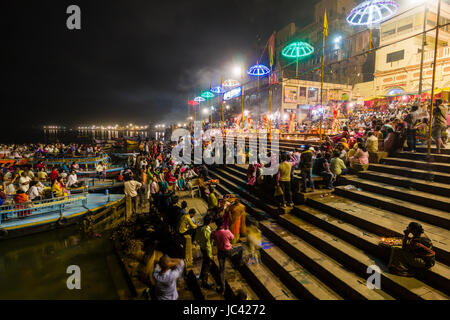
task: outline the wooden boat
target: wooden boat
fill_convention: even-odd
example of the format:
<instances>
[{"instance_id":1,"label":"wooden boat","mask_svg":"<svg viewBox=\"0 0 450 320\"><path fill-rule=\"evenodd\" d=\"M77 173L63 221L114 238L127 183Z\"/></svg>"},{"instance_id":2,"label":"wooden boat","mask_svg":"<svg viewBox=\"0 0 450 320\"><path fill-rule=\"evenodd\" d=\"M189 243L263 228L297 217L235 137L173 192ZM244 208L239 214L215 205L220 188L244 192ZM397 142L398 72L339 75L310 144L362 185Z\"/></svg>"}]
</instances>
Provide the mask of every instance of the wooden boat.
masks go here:
<instances>
[{"instance_id":1,"label":"wooden boat","mask_svg":"<svg viewBox=\"0 0 450 320\"><path fill-rule=\"evenodd\" d=\"M117 166L112 166L108 167L105 171L106 175L106 177L113 177L119 175L122 170L124 170L124 168L125 167L116 165ZM78 176L85 177L96 177L97 175L97 173L95 169L91 170L77 170L76 172Z\"/></svg>"},{"instance_id":2,"label":"wooden boat","mask_svg":"<svg viewBox=\"0 0 450 320\"><path fill-rule=\"evenodd\" d=\"M122 188L124 185L124 181L118 181L113 179L109 179L101 180L93 178L91 179L86 178L84 179L80 179L78 180L84 182L83 186L76 188L68 188L71 194L84 193L82 192L97 193L103 193L107 190L112 191L110 190Z\"/></svg>"},{"instance_id":3,"label":"wooden boat","mask_svg":"<svg viewBox=\"0 0 450 320\"><path fill-rule=\"evenodd\" d=\"M111 153L111 156L119 158L121 158L125 159L129 157L129 156L133 156L133 155L137 156L140 154L138 153Z\"/></svg>"},{"instance_id":4,"label":"wooden boat","mask_svg":"<svg viewBox=\"0 0 450 320\"><path fill-rule=\"evenodd\" d=\"M85 193L75 195L38 201L34 201L30 203L8 205L0 206L0 239L8 239L17 237L32 233L51 230L57 228L76 223L86 216L102 212L108 208L115 207L124 207L124 195L116 194L107 194L109 195L95 193L91 194Z\"/></svg>"},{"instance_id":5,"label":"wooden boat","mask_svg":"<svg viewBox=\"0 0 450 320\"><path fill-rule=\"evenodd\" d=\"M95 167L98 163L102 163L106 165L110 163L110 159L109 155L105 153L101 153L100 155L87 157L85 156L63 157L62 158L54 157L37 158L27 161L30 163L35 164L41 161L48 166L58 165L62 165L65 163L72 164L70 163L77 162L81 166L93 166Z\"/></svg>"}]
</instances>

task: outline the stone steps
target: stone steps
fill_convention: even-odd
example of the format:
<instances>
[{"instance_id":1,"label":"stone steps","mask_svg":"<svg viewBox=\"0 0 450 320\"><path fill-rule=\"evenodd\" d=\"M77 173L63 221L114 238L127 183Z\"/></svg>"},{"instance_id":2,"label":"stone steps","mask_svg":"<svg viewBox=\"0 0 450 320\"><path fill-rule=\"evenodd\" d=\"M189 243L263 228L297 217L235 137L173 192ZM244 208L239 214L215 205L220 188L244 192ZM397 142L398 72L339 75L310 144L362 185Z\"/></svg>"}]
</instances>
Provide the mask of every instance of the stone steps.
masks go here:
<instances>
[{"instance_id":1,"label":"stone steps","mask_svg":"<svg viewBox=\"0 0 450 320\"><path fill-rule=\"evenodd\" d=\"M381 182L387 183L401 187L407 188L411 188L416 190L424 192L438 195L446 197L450 197L450 185L441 183L433 182L428 182L423 180L411 178L404 177L393 174L382 173L369 170L365 171L358 172L358 176L364 179Z\"/></svg>"},{"instance_id":2,"label":"stone steps","mask_svg":"<svg viewBox=\"0 0 450 320\"><path fill-rule=\"evenodd\" d=\"M197 280L197 276L200 276L201 268L201 260L193 265L191 269L187 273L188 281L192 291L196 299L201 301L204 300L224 300L224 296L218 293L214 288L210 289L203 288L201 285L201 280ZM209 273L208 282L212 283L213 277Z\"/></svg>"},{"instance_id":3,"label":"stone steps","mask_svg":"<svg viewBox=\"0 0 450 320\"><path fill-rule=\"evenodd\" d=\"M320 281L305 268L294 260L279 248L270 242L267 238L263 236L261 241L269 245L268 248L264 248L260 250L262 262L270 268L296 296L300 297L307 300L340 300L344 299Z\"/></svg>"},{"instance_id":4,"label":"stone steps","mask_svg":"<svg viewBox=\"0 0 450 320\"><path fill-rule=\"evenodd\" d=\"M221 169L216 168L214 171L210 171L210 175L219 180L220 184L224 184L229 190L243 198L251 202L256 206L260 208L265 212L271 214L278 214L278 208L274 205L267 201L269 199L262 199L248 192L246 188L243 185L243 180L230 174L226 171Z\"/></svg>"},{"instance_id":5,"label":"stone steps","mask_svg":"<svg viewBox=\"0 0 450 320\"><path fill-rule=\"evenodd\" d=\"M291 213L354 245L360 249L368 252L378 258L382 259L386 265L389 260L390 252L389 248L378 245L381 237L388 237L392 236L396 237L403 236L402 231L408 222L395 222L394 217L390 220L385 218L381 219L377 217L370 217L370 214L363 215L364 209L371 210L362 205L356 213L348 210L332 207L342 199L337 199L328 205L323 205L318 208L312 208L308 206L296 206ZM450 294L450 268L448 265L448 245L443 245L438 248L439 240L443 238L438 234L431 235L428 231L427 234L433 241L437 260L443 260L442 264L438 261L434 267L421 273L419 276L424 282L433 287L439 288L448 295ZM441 257L446 254L446 259ZM424 226L427 231L430 230Z\"/></svg>"},{"instance_id":6,"label":"stone steps","mask_svg":"<svg viewBox=\"0 0 450 320\"><path fill-rule=\"evenodd\" d=\"M428 159L432 162L436 162L449 164L450 162L450 154L435 154L431 153L429 158L427 153L414 152L410 152L404 151L405 152L400 152L395 154L395 157L398 158L409 159L413 160L428 161Z\"/></svg>"},{"instance_id":7,"label":"stone steps","mask_svg":"<svg viewBox=\"0 0 450 320\"><path fill-rule=\"evenodd\" d=\"M381 209L393 212L415 219L439 226L446 229L450 229L450 218L447 212L430 208L413 203L382 195L367 191L351 190L346 190L343 186L335 187L335 194L356 201L363 202Z\"/></svg>"},{"instance_id":8,"label":"stone steps","mask_svg":"<svg viewBox=\"0 0 450 320\"><path fill-rule=\"evenodd\" d=\"M428 148L426 147L418 147L415 149L419 152L426 153L428 152ZM446 149L441 149L441 154L445 154L450 155L450 148L444 148ZM431 153L436 153L437 149L435 148L431 148Z\"/></svg>"},{"instance_id":9,"label":"stone steps","mask_svg":"<svg viewBox=\"0 0 450 320\"><path fill-rule=\"evenodd\" d=\"M414 278L401 277L387 273L386 266L381 262L363 250L359 249L343 240L292 215L289 214L280 216L279 221L281 225L311 245L319 249L330 257L337 260L355 273L363 277L367 277L367 267L377 265L381 270L381 283L382 291L398 299L446 300L450 298L438 290L437 290Z\"/></svg>"},{"instance_id":10,"label":"stone steps","mask_svg":"<svg viewBox=\"0 0 450 320\"><path fill-rule=\"evenodd\" d=\"M416 169L411 168L402 166L398 166L382 164L370 164L369 169L372 171L387 173L392 174L399 175L416 179L419 179L427 181L441 183L446 184L450 184L450 173L444 173L436 171L432 171Z\"/></svg>"},{"instance_id":11,"label":"stone steps","mask_svg":"<svg viewBox=\"0 0 450 320\"><path fill-rule=\"evenodd\" d=\"M339 176L341 182L350 185L354 185L361 188L365 191L369 191L380 194L406 201L412 202L417 204L444 211L448 211L450 207L450 198L424 192L413 190L378 182L371 181L350 175Z\"/></svg>"},{"instance_id":12,"label":"stone steps","mask_svg":"<svg viewBox=\"0 0 450 320\"><path fill-rule=\"evenodd\" d=\"M241 289L247 293L247 300L258 300L260 299L249 284L247 282L240 273L240 272L233 267L229 261L225 265L225 298L231 300L235 300L237 296L239 290ZM218 261L217 256L213 256L213 261L211 270L215 277L218 283L219 271L219 265Z\"/></svg>"},{"instance_id":13,"label":"stone steps","mask_svg":"<svg viewBox=\"0 0 450 320\"><path fill-rule=\"evenodd\" d=\"M268 300L297 300L297 298L283 283L274 273L270 268L263 263L253 264L249 265L245 263L242 266L238 267L240 272L252 286L253 290L257 292L261 299ZM246 249L244 249L244 256L248 253Z\"/></svg>"},{"instance_id":14,"label":"stone steps","mask_svg":"<svg viewBox=\"0 0 450 320\"><path fill-rule=\"evenodd\" d=\"M366 285L366 280L353 272L339 262L328 255L322 249L318 251L317 247L312 245L287 228L277 223L266 221L259 224L262 230L269 239L275 243L294 260L306 268L311 273L345 299L360 300L377 300L392 299L391 296L380 290L370 290ZM284 225L283 221L289 222L285 220L287 215L282 215L279 222Z\"/></svg>"},{"instance_id":15,"label":"stone steps","mask_svg":"<svg viewBox=\"0 0 450 320\"><path fill-rule=\"evenodd\" d=\"M390 165L406 167L423 170L437 171L439 172L450 173L450 164L445 163L429 162L417 160L406 159L400 158L389 157L381 160L382 163Z\"/></svg>"}]
</instances>

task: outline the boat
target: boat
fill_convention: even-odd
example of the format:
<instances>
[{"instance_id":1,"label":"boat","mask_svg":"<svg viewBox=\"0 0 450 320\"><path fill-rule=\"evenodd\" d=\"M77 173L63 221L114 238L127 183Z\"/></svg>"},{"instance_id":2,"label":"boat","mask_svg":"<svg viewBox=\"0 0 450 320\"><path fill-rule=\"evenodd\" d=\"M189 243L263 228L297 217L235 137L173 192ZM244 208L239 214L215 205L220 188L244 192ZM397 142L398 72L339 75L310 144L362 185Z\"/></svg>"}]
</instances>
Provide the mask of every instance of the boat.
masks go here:
<instances>
[{"instance_id":1,"label":"boat","mask_svg":"<svg viewBox=\"0 0 450 320\"><path fill-rule=\"evenodd\" d=\"M124 194L117 194L83 193L69 196L29 202L31 203L6 205L0 206L0 239L4 240L38 232L46 231L77 223L86 216L94 215L101 212L109 208L121 208L125 205Z\"/></svg>"},{"instance_id":2,"label":"boat","mask_svg":"<svg viewBox=\"0 0 450 320\"><path fill-rule=\"evenodd\" d=\"M105 170L106 177L113 177L119 175L121 171L125 169L124 166L118 165L114 165L109 167ZM76 174L81 177L95 177L97 176L97 172L95 169L91 170L87 169L89 170L78 170L77 169Z\"/></svg>"},{"instance_id":3,"label":"boat","mask_svg":"<svg viewBox=\"0 0 450 320\"><path fill-rule=\"evenodd\" d=\"M29 163L34 164L38 163L42 161L46 166L62 165L65 163L71 164L71 163L75 162L81 166L95 166L99 163L103 163L105 165L109 164L111 159L107 153L102 153L95 156L88 156L90 157L82 156L64 157L58 158L60 157L54 157L36 158L28 160Z\"/></svg>"},{"instance_id":4,"label":"boat","mask_svg":"<svg viewBox=\"0 0 450 320\"><path fill-rule=\"evenodd\" d=\"M111 153L111 156L119 158L125 159L131 156L137 156L140 154L135 152L136 153Z\"/></svg>"},{"instance_id":5,"label":"boat","mask_svg":"<svg viewBox=\"0 0 450 320\"><path fill-rule=\"evenodd\" d=\"M124 185L124 181L119 181L112 179L106 179L104 180L92 178L92 179L85 178L77 180L84 182L83 186L76 188L68 188L71 194L75 194L84 192L95 193L103 193L107 190L110 191L114 189L122 188Z\"/></svg>"}]
</instances>

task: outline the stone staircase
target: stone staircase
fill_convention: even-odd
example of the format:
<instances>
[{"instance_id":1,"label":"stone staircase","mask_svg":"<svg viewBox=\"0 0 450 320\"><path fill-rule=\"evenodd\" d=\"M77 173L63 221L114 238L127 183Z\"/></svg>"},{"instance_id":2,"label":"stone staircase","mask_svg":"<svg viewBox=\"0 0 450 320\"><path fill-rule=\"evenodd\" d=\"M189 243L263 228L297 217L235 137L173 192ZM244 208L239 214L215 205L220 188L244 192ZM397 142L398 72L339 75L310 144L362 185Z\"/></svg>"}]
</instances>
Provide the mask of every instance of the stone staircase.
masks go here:
<instances>
[{"instance_id":1,"label":"stone staircase","mask_svg":"<svg viewBox=\"0 0 450 320\"><path fill-rule=\"evenodd\" d=\"M333 193L329 191L307 197L306 202L285 210L278 208L271 193L264 189L250 193L246 183L246 166L238 165L216 166L210 173L211 177L219 179L221 183L217 188L220 193L233 193L239 196L247 207L250 223L255 223L262 230L265 246L261 251L262 264L241 267L238 272L260 299L367 299L371 300L400 299L417 299L421 300L448 299L450 294L449 209L450 172L446 168L450 166L446 153L433 158L434 162L428 163L421 152L415 153L405 153L384 159L382 164L370 165L369 170L343 177L344 185L353 185L358 188L336 187ZM377 245L381 237L402 236L404 229L410 221L417 221L423 225L426 233L433 241L436 253L436 265L413 278L400 277L390 274L386 268L390 250ZM367 267L377 265L381 271L381 289L370 290L366 285ZM280 150L297 147L298 143L280 143Z\"/></svg>"}]
</instances>

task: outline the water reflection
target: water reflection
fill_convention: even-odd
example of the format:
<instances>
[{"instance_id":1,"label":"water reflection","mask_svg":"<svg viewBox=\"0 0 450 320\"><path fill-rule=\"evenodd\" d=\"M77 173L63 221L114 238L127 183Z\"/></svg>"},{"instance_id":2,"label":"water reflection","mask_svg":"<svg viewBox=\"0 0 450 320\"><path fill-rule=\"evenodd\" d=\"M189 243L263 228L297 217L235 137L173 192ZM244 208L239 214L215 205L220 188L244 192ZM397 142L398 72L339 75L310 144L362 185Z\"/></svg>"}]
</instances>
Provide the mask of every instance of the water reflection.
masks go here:
<instances>
[{"instance_id":1,"label":"water reflection","mask_svg":"<svg viewBox=\"0 0 450 320\"><path fill-rule=\"evenodd\" d=\"M130 292L113 250L112 244L107 236L95 239L81 239L77 227L66 228L15 239L0 242L0 299L116 299L130 297ZM69 276L66 272L68 265L78 265L81 270L81 290L71 290L67 289L66 281Z\"/></svg>"}]
</instances>

